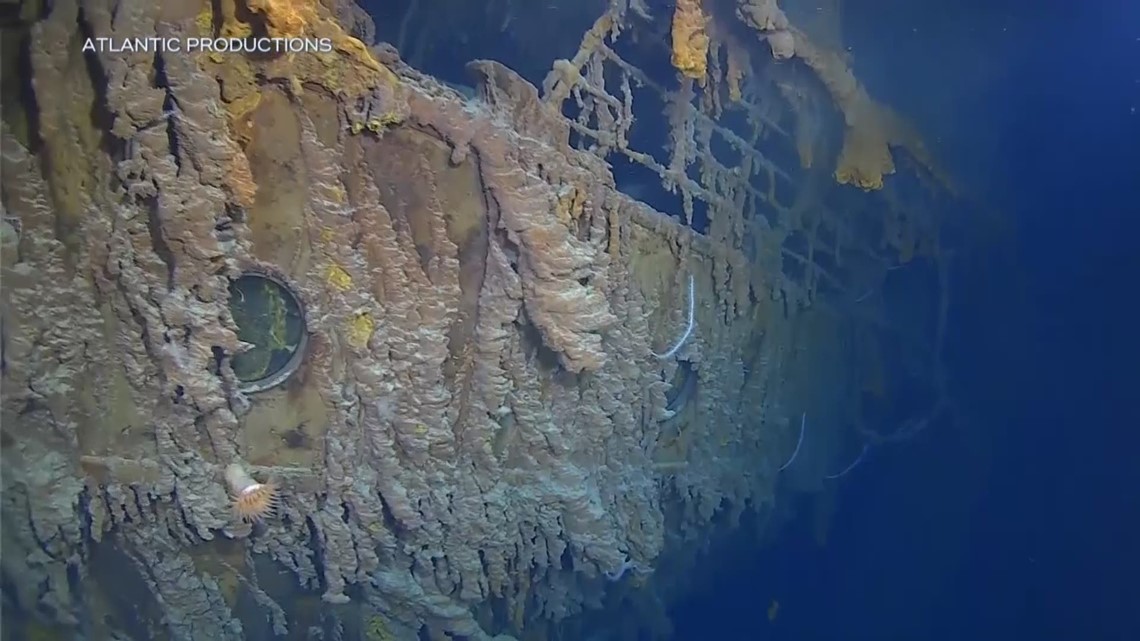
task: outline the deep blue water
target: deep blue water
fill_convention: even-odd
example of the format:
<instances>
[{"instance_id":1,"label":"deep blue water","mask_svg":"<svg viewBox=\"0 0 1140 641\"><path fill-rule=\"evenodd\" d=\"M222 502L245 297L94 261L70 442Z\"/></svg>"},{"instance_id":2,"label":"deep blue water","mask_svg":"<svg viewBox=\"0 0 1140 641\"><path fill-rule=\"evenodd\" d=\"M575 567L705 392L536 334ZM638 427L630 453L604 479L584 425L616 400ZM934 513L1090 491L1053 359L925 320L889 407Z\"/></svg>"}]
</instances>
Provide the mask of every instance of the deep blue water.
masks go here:
<instances>
[{"instance_id":1,"label":"deep blue water","mask_svg":"<svg viewBox=\"0 0 1140 641\"><path fill-rule=\"evenodd\" d=\"M956 395L971 420L931 430L909 443L878 452L845 480L827 545L814 543L808 504L775 546L758 550L730 569L715 592L698 595L675 608L678 639L917 640L1063 639L1140 640L1140 247L1140 3L973 3L942 7L937 18L914 2L888 0L875 15L877 39L893 43L890 51L854 48L869 85L928 120L953 171L972 180L983 198L998 205L1016 224L1016 242L972 259L955 272L954 330L948 345ZM922 65L943 54L942 77ZM763 611L774 598L781 606L771 624ZM844 5L850 15L869 0L853 0ZM914 33L912 25L938 38L888 35ZM956 58L952 52L969 46L975 49Z\"/></svg>"}]
</instances>

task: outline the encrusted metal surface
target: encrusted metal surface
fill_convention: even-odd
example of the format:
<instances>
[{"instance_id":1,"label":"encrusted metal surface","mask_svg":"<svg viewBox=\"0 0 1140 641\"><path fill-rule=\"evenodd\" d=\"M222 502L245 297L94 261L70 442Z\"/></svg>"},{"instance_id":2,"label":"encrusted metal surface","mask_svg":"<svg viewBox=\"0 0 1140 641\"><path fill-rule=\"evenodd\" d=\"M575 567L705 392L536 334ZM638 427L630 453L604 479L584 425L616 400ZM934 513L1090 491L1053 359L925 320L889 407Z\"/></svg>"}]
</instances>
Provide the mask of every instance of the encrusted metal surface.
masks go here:
<instances>
[{"instance_id":1,"label":"encrusted metal surface","mask_svg":"<svg viewBox=\"0 0 1140 641\"><path fill-rule=\"evenodd\" d=\"M617 36L654 23L645 5L615 2L588 32L577 55L556 62L541 92L501 63L472 61L477 97L470 101L403 63L389 46L365 47L372 23L353 5L290 0L232 3L60 0L30 29L24 118L5 114L3 133L3 565L6 608L22 633L123 639L360 638L586 638L591 608L612 607L611 620L668 636L660 595L674 593L707 539L751 510L766 519L775 505L777 476L796 445L801 415L812 425L811 439L786 471L788 491L817 490L865 444L905 438L931 420L922 415L898 430L864 423L864 398L889 396L891 360L930 382L935 413L945 405L939 350L948 284L938 279L913 322L897 320L885 283L902 269L945 275L936 216L888 184L870 195L836 183L874 179L830 170L829 143L856 125L838 126L829 97L804 79L819 51L788 23L760 24L742 1L739 17L766 36L777 58L787 32L807 67L779 67L707 21L706 56L673 56L680 78L672 90L620 54ZM228 304L230 282L249 270L271 273L300 296L309 332L300 368L280 386L247 396L229 364L242 347ZM273 34L330 37L335 52L253 60L237 56L80 53L81 37L251 33L249 20ZM222 471L233 462L280 489L281 509L260 526L233 522ZM618 190L609 161L619 155L649 170L682 197L680 211L662 213ZM634 148L640 91L663 101L671 137L667 159ZM926 160L906 167L931 179ZM699 2L676 9L700 16ZM694 231L695 211L709 222Z\"/></svg>"}]
</instances>

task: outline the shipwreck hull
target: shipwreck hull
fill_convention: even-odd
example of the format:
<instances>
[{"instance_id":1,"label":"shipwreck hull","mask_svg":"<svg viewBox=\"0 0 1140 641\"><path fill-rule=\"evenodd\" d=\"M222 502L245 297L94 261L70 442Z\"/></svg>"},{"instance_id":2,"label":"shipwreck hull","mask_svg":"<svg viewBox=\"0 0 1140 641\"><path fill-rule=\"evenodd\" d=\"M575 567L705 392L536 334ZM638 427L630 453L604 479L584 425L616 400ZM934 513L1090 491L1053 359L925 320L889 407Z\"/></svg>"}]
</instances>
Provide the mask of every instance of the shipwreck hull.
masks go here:
<instances>
[{"instance_id":1,"label":"shipwreck hull","mask_svg":"<svg viewBox=\"0 0 1140 641\"><path fill-rule=\"evenodd\" d=\"M604 43L625 14L612 7L588 34L578 57L559 61L541 91L499 62L470 63L476 98L467 98L403 63L390 47L366 48L361 15L308 2L196 5L64 0L22 25L19 97L6 102L3 135L3 578L6 633L15 638L253 639L584 638L597 608L622 609L628 632L669 630L660 595L672 595L710 537L734 528L746 512L763 532L782 492L822 491L863 446L906 438L945 404L937 354L945 315L945 272L932 216L894 217L890 190L866 194L833 182L829 162L809 158L834 149L836 113L808 122L793 106L827 90L772 71L764 104L785 106L753 121L766 136L737 140L739 168L710 163L692 178L683 157L711 144L715 108L686 80L675 93L680 162L654 162L621 140L622 118L601 118L588 101L621 112L598 82L604 66L637 71ZM81 51L89 37L243 33L242 28L329 37L332 54L273 58ZM676 186L688 211L662 213L618 190L607 154L630 157ZM927 382L933 408L897 429L868 424L868 398L888 408L895 365ZM235 462L260 482L277 484L281 503L264 522L235 520L223 471ZM920 274L906 322L894 323L886 280L901 267ZM801 166L783 169L761 153L767 144L797 150ZM694 198L708 223L701 231L692 224ZM809 444L798 448L802 420L811 427Z\"/></svg>"}]
</instances>

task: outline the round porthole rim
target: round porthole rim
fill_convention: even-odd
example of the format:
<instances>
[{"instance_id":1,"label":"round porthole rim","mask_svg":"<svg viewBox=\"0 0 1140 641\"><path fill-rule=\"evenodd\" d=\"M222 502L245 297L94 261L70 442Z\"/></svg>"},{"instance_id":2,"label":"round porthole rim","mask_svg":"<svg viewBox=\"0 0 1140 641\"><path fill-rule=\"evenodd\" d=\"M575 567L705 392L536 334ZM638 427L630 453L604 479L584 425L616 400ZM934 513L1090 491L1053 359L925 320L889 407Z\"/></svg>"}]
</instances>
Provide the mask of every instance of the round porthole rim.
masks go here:
<instances>
[{"instance_id":1,"label":"round porthole rim","mask_svg":"<svg viewBox=\"0 0 1140 641\"><path fill-rule=\"evenodd\" d=\"M295 350L288 360L277 372L259 379L248 381L238 381L237 390L245 394L252 394L269 390L282 384L293 374L298 370L305 357L309 334L304 302L301 298L284 279L270 272L258 270L246 270L241 272L234 282L246 277L252 277L265 279L279 286L292 300L296 304L299 316L301 320L302 330Z\"/></svg>"}]
</instances>

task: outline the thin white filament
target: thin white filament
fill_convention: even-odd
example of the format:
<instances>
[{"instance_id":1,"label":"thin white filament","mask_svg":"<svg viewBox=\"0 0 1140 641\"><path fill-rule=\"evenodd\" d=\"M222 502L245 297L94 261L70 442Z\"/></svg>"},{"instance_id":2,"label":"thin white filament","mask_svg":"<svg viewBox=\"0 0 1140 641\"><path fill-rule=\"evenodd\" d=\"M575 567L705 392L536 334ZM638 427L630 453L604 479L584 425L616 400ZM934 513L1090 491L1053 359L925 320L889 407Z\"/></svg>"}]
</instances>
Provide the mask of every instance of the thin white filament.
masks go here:
<instances>
[{"instance_id":1,"label":"thin white filament","mask_svg":"<svg viewBox=\"0 0 1140 641\"><path fill-rule=\"evenodd\" d=\"M778 470L782 471L792 464L796 458L801 448L804 438L806 419L806 412L801 415L801 426L798 441L796 447L791 456Z\"/></svg>"},{"instance_id":2,"label":"thin white filament","mask_svg":"<svg viewBox=\"0 0 1140 641\"><path fill-rule=\"evenodd\" d=\"M865 444L861 452L855 460L842 471L836 474L824 476L825 479L836 479L844 476L852 470L862 461L868 450L869 446Z\"/></svg>"},{"instance_id":3,"label":"thin white filament","mask_svg":"<svg viewBox=\"0 0 1140 641\"><path fill-rule=\"evenodd\" d=\"M676 354L687 341L692 333L695 323L695 291L694 276L690 275L689 281L688 304L688 322L685 331L671 349L666 352L661 354L653 352L654 356L661 359L669 358Z\"/></svg>"}]
</instances>

